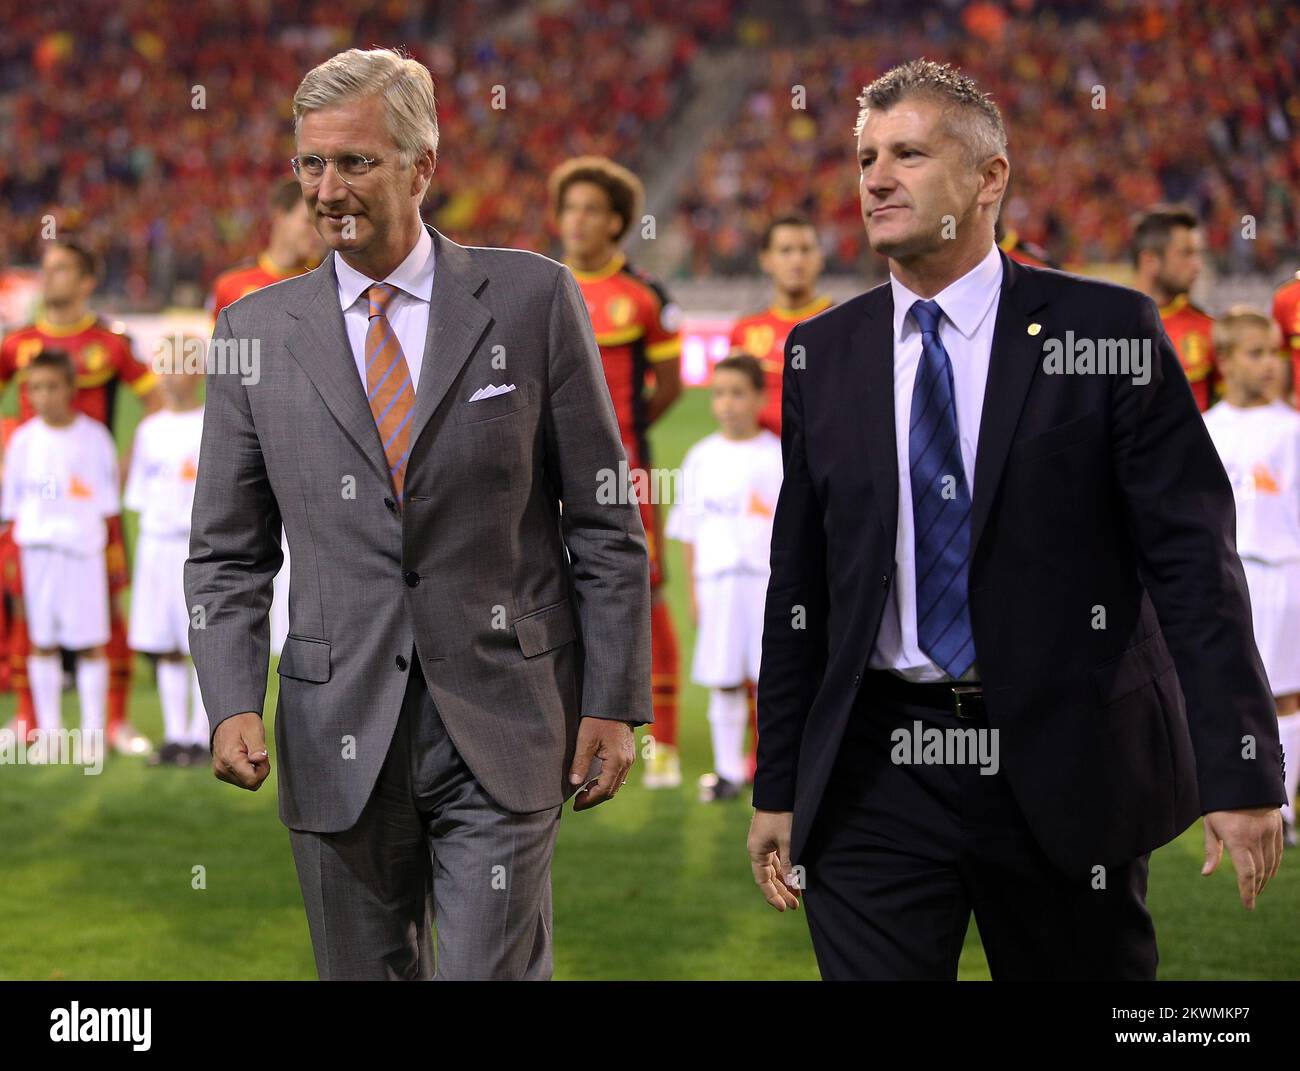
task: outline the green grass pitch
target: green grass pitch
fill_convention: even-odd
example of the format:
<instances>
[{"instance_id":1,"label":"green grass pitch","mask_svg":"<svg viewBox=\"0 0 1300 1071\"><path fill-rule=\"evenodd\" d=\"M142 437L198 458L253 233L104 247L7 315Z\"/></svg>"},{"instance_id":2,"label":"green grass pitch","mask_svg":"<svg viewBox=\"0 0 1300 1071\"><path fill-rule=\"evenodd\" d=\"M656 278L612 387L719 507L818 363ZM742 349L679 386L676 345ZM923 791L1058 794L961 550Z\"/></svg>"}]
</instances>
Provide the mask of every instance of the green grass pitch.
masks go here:
<instances>
[{"instance_id":1,"label":"green grass pitch","mask_svg":"<svg viewBox=\"0 0 1300 1071\"><path fill-rule=\"evenodd\" d=\"M287 837L277 817L274 776L254 795L217 782L205 771L147 768L141 760L113 758L97 778L70 767L0 767L0 979L311 979L316 973ZM695 779L710 767L704 691L683 679L680 722L685 784L676 792L643 790L638 766L617 799L589 813L563 815L554 866L556 979L815 979L817 975L803 912L781 915L766 906L753 886L744 849L749 809L744 801L705 806L696 801ZM1202 833L1199 824L1153 856L1149 898L1161 946L1160 976L1167 979L1300 978L1300 853L1291 852L1253 914L1240 909L1229 864L1209 879L1199 877ZM688 446L712 430L705 392L692 389L653 435L657 464L678 466ZM684 679L693 647L677 544L668 544L669 597L679 631ZM161 721L151 668L139 661L131 709L133 722L156 739ZM972 925L960 965L963 980L989 977L977 933ZM136 416L134 401L124 398L119 426L124 443ZM0 697L0 717L12 717L13 698ZM75 700L68 696L64 723L75 724ZM267 710L274 710L276 676L273 672Z\"/></svg>"}]
</instances>

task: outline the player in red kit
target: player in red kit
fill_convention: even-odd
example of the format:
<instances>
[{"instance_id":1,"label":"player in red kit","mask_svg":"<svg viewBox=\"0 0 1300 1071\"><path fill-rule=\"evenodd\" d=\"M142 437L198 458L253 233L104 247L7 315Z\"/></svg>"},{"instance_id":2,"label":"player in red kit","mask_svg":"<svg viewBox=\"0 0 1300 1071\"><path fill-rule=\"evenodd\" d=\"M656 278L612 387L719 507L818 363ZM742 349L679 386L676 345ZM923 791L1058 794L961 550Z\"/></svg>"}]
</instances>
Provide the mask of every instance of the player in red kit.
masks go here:
<instances>
[{"instance_id":1,"label":"player in red kit","mask_svg":"<svg viewBox=\"0 0 1300 1071\"><path fill-rule=\"evenodd\" d=\"M223 309L245 295L271 284L300 275L319 263L324 251L324 245L313 225L297 179L289 179L274 186L269 203L271 224L267 248L250 264L240 265L225 272L215 280L209 309L215 319Z\"/></svg>"},{"instance_id":2,"label":"player in red kit","mask_svg":"<svg viewBox=\"0 0 1300 1071\"><path fill-rule=\"evenodd\" d=\"M1273 317L1282 331L1284 351L1289 358L1291 383L1288 395L1293 404L1300 404L1300 270L1275 292L1272 309Z\"/></svg>"},{"instance_id":3,"label":"player in red kit","mask_svg":"<svg viewBox=\"0 0 1300 1071\"><path fill-rule=\"evenodd\" d=\"M550 177L550 203L566 261L582 290L599 347L629 466L649 475L651 463L646 432L681 394L679 311L658 283L630 267L618 246L640 214L644 194L640 181L630 171L602 157L580 157L562 164ZM651 788L675 788L681 784L677 739L679 656L676 635L663 594L664 576L662 514L656 502L640 502L649 553L652 595L651 627L654 724L651 731L654 743L642 784ZM646 393L648 381L653 381L653 391Z\"/></svg>"},{"instance_id":4,"label":"player in red kit","mask_svg":"<svg viewBox=\"0 0 1300 1071\"><path fill-rule=\"evenodd\" d=\"M1136 223L1132 247L1136 288L1153 299L1158 307L1164 328L1175 348L1200 410L1204 413L1214 401L1218 377L1212 341L1214 318L1190 301L1189 293L1200 273L1203 262L1203 242L1198 218L1189 209L1175 206L1156 206L1143 214Z\"/></svg>"},{"instance_id":5,"label":"player in red kit","mask_svg":"<svg viewBox=\"0 0 1300 1071\"><path fill-rule=\"evenodd\" d=\"M732 328L729 352L750 354L759 360L765 373L766 403L759 419L760 425L779 436L781 424L781 391L785 340L796 324L831 307L831 299L815 292L823 264L823 258L813 224L803 217L791 215L778 218L769 224L763 236L759 258L760 269L773 281L773 303L761 312L740 318Z\"/></svg>"},{"instance_id":6,"label":"player in red kit","mask_svg":"<svg viewBox=\"0 0 1300 1071\"><path fill-rule=\"evenodd\" d=\"M35 415L25 387L25 369L35 356L47 349L63 350L72 358L77 376L73 408L112 428L118 384L125 383L142 398L147 412L157 407L155 377L148 367L137 360L121 326L106 322L90 311L89 302L98 281L98 267L93 254L75 242L64 240L51 243L41 259L42 317L7 336L0 345L0 392L15 378L19 386L19 415L22 422ZM120 516L110 520L106 556L110 593L110 640L106 648L110 667L109 703L106 736L108 744L121 753L144 755L151 750L149 742L126 720L133 659L127 640L127 622L119 601L130 580ZM25 658L27 647L26 625L17 612L9 622L8 640L14 687L18 695L20 722L30 710L30 694L15 660ZM21 605L21 571L7 563L4 569L12 608Z\"/></svg>"}]
</instances>

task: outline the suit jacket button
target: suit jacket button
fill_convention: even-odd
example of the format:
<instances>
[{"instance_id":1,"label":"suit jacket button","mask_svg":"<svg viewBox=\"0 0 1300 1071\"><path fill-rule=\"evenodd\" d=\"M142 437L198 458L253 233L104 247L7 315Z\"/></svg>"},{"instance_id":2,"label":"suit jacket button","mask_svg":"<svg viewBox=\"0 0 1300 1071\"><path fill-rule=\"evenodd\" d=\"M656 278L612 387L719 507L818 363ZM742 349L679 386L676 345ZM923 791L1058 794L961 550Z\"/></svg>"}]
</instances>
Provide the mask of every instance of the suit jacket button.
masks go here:
<instances>
[{"instance_id":1,"label":"suit jacket button","mask_svg":"<svg viewBox=\"0 0 1300 1071\"><path fill-rule=\"evenodd\" d=\"M880 580L882 588L888 588L889 584L889 574L882 574Z\"/></svg>"},{"instance_id":2,"label":"suit jacket button","mask_svg":"<svg viewBox=\"0 0 1300 1071\"><path fill-rule=\"evenodd\" d=\"M409 571L405 573L404 579L407 586L414 588L420 583L420 577L418 573L414 571Z\"/></svg>"},{"instance_id":3,"label":"suit jacket button","mask_svg":"<svg viewBox=\"0 0 1300 1071\"><path fill-rule=\"evenodd\" d=\"M393 499L388 497L385 497L384 501L385 507L391 511L395 511L395 503Z\"/></svg>"},{"instance_id":4,"label":"suit jacket button","mask_svg":"<svg viewBox=\"0 0 1300 1071\"><path fill-rule=\"evenodd\" d=\"M396 658L396 664L398 669L402 671L406 670L408 666L407 660L403 656L399 655Z\"/></svg>"}]
</instances>

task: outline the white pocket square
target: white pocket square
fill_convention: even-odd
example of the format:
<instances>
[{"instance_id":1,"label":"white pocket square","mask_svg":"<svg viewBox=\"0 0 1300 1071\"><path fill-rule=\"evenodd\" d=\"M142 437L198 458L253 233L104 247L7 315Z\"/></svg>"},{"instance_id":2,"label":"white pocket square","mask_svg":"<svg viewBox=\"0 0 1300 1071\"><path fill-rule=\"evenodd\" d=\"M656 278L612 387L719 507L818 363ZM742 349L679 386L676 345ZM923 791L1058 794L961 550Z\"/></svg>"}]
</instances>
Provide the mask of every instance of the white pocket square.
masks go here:
<instances>
[{"instance_id":1,"label":"white pocket square","mask_svg":"<svg viewBox=\"0 0 1300 1071\"><path fill-rule=\"evenodd\" d=\"M516 389L515 384L510 384L499 386L494 386L490 384L481 388L472 395L469 400L471 402L484 399L502 394L507 393Z\"/></svg>"}]
</instances>

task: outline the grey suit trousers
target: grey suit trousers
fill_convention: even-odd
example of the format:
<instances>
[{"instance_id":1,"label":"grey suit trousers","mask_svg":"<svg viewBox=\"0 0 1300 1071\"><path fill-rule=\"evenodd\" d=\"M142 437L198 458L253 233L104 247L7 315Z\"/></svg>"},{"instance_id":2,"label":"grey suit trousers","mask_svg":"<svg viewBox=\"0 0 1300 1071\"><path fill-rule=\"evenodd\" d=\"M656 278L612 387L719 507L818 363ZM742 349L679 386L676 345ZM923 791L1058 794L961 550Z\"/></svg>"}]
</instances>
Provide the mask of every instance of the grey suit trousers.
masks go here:
<instances>
[{"instance_id":1,"label":"grey suit trousers","mask_svg":"<svg viewBox=\"0 0 1300 1071\"><path fill-rule=\"evenodd\" d=\"M552 973L550 867L561 807L525 814L506 812L484 792L456 750L431 699L415 653L398 723L379 778L357 824L335 834L290 830L290 838L309 923L318 974L322 980L468 980L475 979L548 980ZM434 960L432 934L435 924L437 956Z\"/></svg>"}]
</instances>

